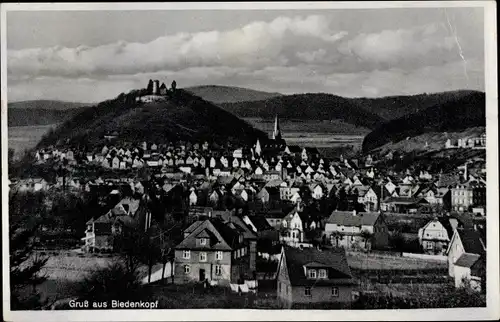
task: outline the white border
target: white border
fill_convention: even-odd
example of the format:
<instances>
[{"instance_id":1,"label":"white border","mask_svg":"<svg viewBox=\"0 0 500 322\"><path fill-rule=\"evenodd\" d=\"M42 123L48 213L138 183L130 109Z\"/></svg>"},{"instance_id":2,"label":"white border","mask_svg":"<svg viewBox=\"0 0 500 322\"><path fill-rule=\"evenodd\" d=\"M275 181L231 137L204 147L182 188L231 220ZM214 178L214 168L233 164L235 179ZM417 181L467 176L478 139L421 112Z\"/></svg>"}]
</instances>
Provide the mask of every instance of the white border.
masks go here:
<instances>
[{"instance_id":1,"label":"white border","mask_svg":"<svg viewBox=\"0 0 500 322\"><path fill-rule=\"evenodd\" d=\"M18 3L1 4L1 92L1 136L2 158L2 224L3 268L3 311L5 321L29 321L40 320L63 321L145 321L178 320L188 321L205 320L221 321L234 320L287 320L291 321L306 320L408 320L484 320L500 318L499 299L499 254L498 179L498 147L496 141L498 134L497 50L496 28L496 3L492 1L407 1L393 2L279 2L253 3L249 2L213 3L64 3L57 4L41 3L22 4ZM8 196L6 192L8 176L7 165L7 121L6 24L6 11L69 10L205 10L209 9L230 10L249 10L253 9L278 10L296 9L300 10L337 9L403 8L470 7L484 7L485 71L486 106L487 124L486 130L487 136L487 248L487 308L467 309L376 310L353 311L289 310L242 310L220 309L178 310L148 310L64 311L10 311L9 302L9 283L8 230Z\"/></svg>"}]
</instances>

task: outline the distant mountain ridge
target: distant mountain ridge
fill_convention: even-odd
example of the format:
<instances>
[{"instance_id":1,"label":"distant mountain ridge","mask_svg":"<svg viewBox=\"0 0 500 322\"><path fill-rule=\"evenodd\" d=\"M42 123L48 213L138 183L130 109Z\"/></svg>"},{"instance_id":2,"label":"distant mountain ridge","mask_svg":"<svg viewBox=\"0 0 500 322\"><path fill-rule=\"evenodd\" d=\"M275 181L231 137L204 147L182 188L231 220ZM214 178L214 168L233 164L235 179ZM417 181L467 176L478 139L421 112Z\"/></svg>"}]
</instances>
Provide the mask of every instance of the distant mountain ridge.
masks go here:
<instances>
[{"instance_id":1,"label":"distant mountain ridge","mask_svg":"<svg viewBox=\"0 0 500 322\"><path fill-rule=\"evenodd\" d=\"M226 103L218 104L223 108L243 118L254 118L258 117L266 119L273 118L277 113L282 119L305 120L338 120L358 126L370 129L374 129L385 121L382 117L362 107L355 103L350 99L330 94L318 93L303 94L285 95L271 98L264 100L249 102Z\"/></svg>"},{"instance_id":2,"label":"distant mountain ridge","mask_svg":"<svg viewBox=\"0 0 500 322\"><path fill-rule=\"evenodd\" d=\"M255 90L246 88L229 86L215 85L204 85L200 86L197 86L185 88L185 90L208 101L218 104L221 103L230 103L248 101L255 101L267 99L273 97L280 96L283 94Z\"/></svg>"},{"instance_id":3,"label":"distant mountain ridge","mask_svg":"<svg viewBox=\"0 0 500 322\"><path fill-rule=\"evenodd\" d=\"M391 96L376 98L347 98L331 94L315 93L284 95L259 101L224 103L218 104L223 108L241 117L258 117L267 119L274 117L275 113L279 113L282 119L307 119L322 120L340 119L352 124L373 129L387 121L426 109L430 107L445 104L473 94L482 92L468 90L455 91L427 94L422 94L403 96ZM356 119L364 115L366 120Z\"/></svg>"},{"instance_id":4,"label":"distant mountain ridge","mask_svg":"<svg viewBox=\"0 0 500 322\"><path fill-rule=\"evenodd\" d=\"M486 122L486 116L485 93L481 92L471 91L467 93L462 93L454 98L444 102L439 102L434 105L414 113L408 114L399 118L391 120L379 126L366 136L363 142L363 151L367 152L391 142L395 143L412 137L431 132L456 132L475 127L485 126Z\"/></svg>"},{"instance_id":5,"label":"distant mountain ridge","mask_svg":"<svg viewBox=\"0 0 500 322\"><path fill-rule=\"evenodd\" d=\"M23 101L8 103L8 108L7 112L8 116L8 126L22 126L45 125L60 123L70 118L79 112L82 107L88 106L92 104L83 103L67 102L52 100L35 100L31 101Z\"/></svg>"},{"instance_id":6,"label":"distant mountain ridge","mask_svg":"<svg viewBox=\"0 0 500 322\"><path fill-rule=\"evenodd\" d=\"M65 101L53 100L31 100L27 101L19 101L8 103L8 108L38 109L53 110L65 110L77 108L87 106L94 105L91 103L69 102Z\"/></svg>"}]
</instances>

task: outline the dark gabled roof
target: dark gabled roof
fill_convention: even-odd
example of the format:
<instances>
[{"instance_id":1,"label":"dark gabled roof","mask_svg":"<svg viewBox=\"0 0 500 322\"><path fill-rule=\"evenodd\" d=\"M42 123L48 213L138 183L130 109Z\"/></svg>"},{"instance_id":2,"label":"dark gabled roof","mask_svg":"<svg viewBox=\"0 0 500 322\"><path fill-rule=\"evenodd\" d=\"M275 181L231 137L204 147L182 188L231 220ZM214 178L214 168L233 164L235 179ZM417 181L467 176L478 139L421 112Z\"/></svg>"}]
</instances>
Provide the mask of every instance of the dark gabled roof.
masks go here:
<instances>
[{"instance_id":1,"label":"dark gabled roof","mask_svg":"<svg viewBox=\"0 0 500 322\"><path fill-rule=\"evenodd\" d=\"M485 255L485 249L483 246L483 242L478 232L471 229L458 229L457 231L463 246L466 253L472 254Z\"/></svg>"},{"instance_id":2,"label":"dark gabled roof","mask_svg":"<svg viewBox=\"0 0 500 322\"><path fill-rule=\"evenodd\" d=\"M283 246L287 269L291 284L294 286L319 286L342 285L353 283L351 272L349 268L344 248L336 248L325 250L319 250L315 248L295 248L287 246ZM308 279L305 270L303 266L327 268L327 279Z\"/></svg>"},{"instance_id":3,"label":"dark gabled roof","mask_svg":"<svg viewBox=\"0 0 500 322\"><path fill-rule=\"evenodd\" d=\"M235 228L241 233L242 233L244 238L247 239L255 239L258 237L257 236L253 231L240 217L236 215L231 211L227 211L223 212L218 212L220 217L225 221L231 223L236 226Z\"/></svg>"},{"instance_id":4,"label":"dark gabled roof","mask_svg":"<svg viewBox=\"0 0 500 322\"><path fill-rule=\"evenodd\" d=\"M295 145L289 145L288 148L291 153L299 153L303 150L299 147L301 146Z\"/></svg>"},{"instance_id":5,"label":"dark gabled roof","mask_svg":"<svg viewBox=\"0 0 500 322\"><path fill-rule=\"evenodd\" d=\"M331 215L326 222L329 223L346 226L373 226L379 217L381 213L371 212L361 212L354 215L353 212L347 211L333 211Z\"/></svg>"},{"instance_id":6,"label":"dark gabled roof","mask_svg":"<svg viewBox=\"0 0 500 322\"><path fill-rule=\"evenodd\" d=\"M457 227L463 227L463 223L458 219L453 217L441 217L437 219L443 226L446 230L450 239L451 239L451 235L452 237L454 233L454 229L450 220L456 220L457 222Z\"/></svg>"},{"instance_id":7,"label":"dark gabled roof","mask_svg":"<svg viewBox=\"0 0 500 322\"><path fill-rule=\"evenodd\" d=\"M479 260L480 256L475 254L464 253L456 260L455 265L463 267L471 268L475 263Z\"/></svg>"},{"instance_id":8,"label":"dark gabled roof","mask_svg":"<svg viewBox=\"0 0 500 322\"><path fill-rule=\"evenodd\" d=\"M428 203L425 199L425 198L402 197L388 197L382 202L387 203L392 203L399 204L410 205L420 203Z\"/></svg>"},{"instance_id":9,"label":"dark gabled roof","mask_svg":"<svg viewBox=\"0 0 500 322\"><path fill-rule=\"evenodd\" d=\"M261 232L259 231L269 230L273 229L264 216L256 215L254 216L250 216L248 217L252 223L257 229L257 231Z\"/></svg>"},{"instance_id":10,"label":"dark gabled roof","mask_svg":"<svg viewBox=\"0 0 500 322\"><path fill-rule=\"evenodd\" d=\"M176 249L187 249L191 250L196 249L219 250L232 250L233 246L233 236L230 236L226 231L222 231L223 228L214 226L215 221L206 220L202 221L198 221L194 223L189 227L184 232L189 234L183 241L176 246ZM198 245L196 241L196 236L204 230L208 230L207 231L214 236L210 239L210 243L206 245Z\"/></svg>"},{"instance_id":11,"label":"dark gabled roof","mask_svg":"<svg viewBox=\"0 0 500 322\"><path fill-rule=\"evenodd\" d=\"M305 147L306 152L309 154L309 153L312 154L319 154L319 150L315 147Z\"/></svg>"},{"instance_id":12,"label":"dark gabled roof","mask_svg":"<svg viewBox=\"0 0 500 322\"><path fill-rule=\"evenodd\" d=\"M239 240L239 236L243 233L234 228L232 228L221 220L216 219L212 219L214 220L211 220L212 225L216 228L219 233L229 246L234 249L240 245Z\"/></svg>"}]
</instances>

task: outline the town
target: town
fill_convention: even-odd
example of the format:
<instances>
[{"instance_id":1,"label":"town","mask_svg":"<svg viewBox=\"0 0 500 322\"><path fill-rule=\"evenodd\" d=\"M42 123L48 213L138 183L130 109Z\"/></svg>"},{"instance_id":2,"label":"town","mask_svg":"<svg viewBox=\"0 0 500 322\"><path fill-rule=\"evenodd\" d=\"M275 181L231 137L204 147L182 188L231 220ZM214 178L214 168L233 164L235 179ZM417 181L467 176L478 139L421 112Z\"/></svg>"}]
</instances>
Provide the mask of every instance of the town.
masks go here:
<instances>
[{"instance_id":1,"label":"town","mask_svg":"<svg viewBox=\"0 0 500 322\"><path fill-rule=\"evenodd\" d=\"M149 271L142 277L144 284L158 285L164 294L185 286L188 293L219 289L245 299L252 298L254 307L274 307L314 307L318 305L355 309L358 302L368 303L370 297L388 295L392 299L412 292L394 289L415 285L414 291L429 298L442 287L467 288L479 297L484 296L486 279L486 187L485 136L460 139L456 144L449 139L441 149L473 154L462 164L445 171L406 162L397 169L392 165L405 157L396 153L323 156L316 147L288 145L281 130L280 117L276 114L270 138L247 146L205 141L196 142L184 141L126 142L115 132L108 132L100 146L74 146L64 143L35 150L29 156L32 174L27 178L10 177L10 198L25 198L27 194L43 196L42 208L49 216L64 213L42 225L36 249L39 254L56 257L64 254L85 259L105 259L125 253L131 256L136 243ZM144 104L166 100L177 91L175 80L169 90L155 79L135 100ZM69 196L77 201L71 206L63 202ZM402 305L414 307L409 296Z\"/></svg>"}]
</instances>

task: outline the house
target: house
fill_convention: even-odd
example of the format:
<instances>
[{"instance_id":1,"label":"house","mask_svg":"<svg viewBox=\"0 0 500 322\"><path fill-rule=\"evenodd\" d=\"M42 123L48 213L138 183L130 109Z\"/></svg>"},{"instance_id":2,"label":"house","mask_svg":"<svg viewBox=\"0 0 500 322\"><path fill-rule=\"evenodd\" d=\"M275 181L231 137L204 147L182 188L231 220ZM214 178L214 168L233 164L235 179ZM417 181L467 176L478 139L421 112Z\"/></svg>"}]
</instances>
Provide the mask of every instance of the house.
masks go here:
<instances>
[{"instance_id":1,"label":"house","mask_svg":"<svg viewBox=\"0 0 500 322\"><path fill-rule=\"evenodd\" d=\"M372 188L368 186L364 187L365 186L357 188L358 196L358 203L364 205L365 210L368 211L377 211L379 208L379 198L378 196Z\"/></svg>"},{"instance_id":2,"label":"house","mask_svg":"<svg viewBox=\"0 0 500 322\"><path fill-rule=\"evenodd\" d=\"M283 246L281 251L277 274L277 297L280 302L287 307L291 307L295 304L334 303L350 303L352 300L352 291L355 284L349 267L344 249L329 249L319 250L315 248L294 248L287 246Z\"/></svg>"},{"instance_id":3,"label":"house","mask_svg":"<svg viewBox=\"0 0 500 322\"><path fill-rule=\"evenodd\" d=\"M15 190L17 190L21 192L28 191L35 192L48 189L49 185L47 181L45 179L41 178L31 178L27 179L22 179L15 183Z\"/></svg>"},{"instance_id":4,"label":"house","mask_svg":"<svg viewBox=\"0 0 500 322\"><path fill-rule=\"evenodd\" d=\"M479 232L472 229L456 229L452 237L446 253L448 260L448 268L449 276L454 278L456 288L463 286L466 279L474 291L486 292L486 242Z\"/></svg>"},{"instance_id":5,"label":"house","mask_svg":"<svg viewBox=\"0 0 500 322\"><path fill-rule=\"evenodd\" d=\"M460 212L464 212L469 211L470 208L476 206L486 206L486 188L484 184L471 182L471 183L462 184L458 184L454 186L451 190L451 206L452 210Z\"/></svg>"},{"instance_id":6,"label":"house","mask_svg":"<svg viewBox=\"0 0 500 322\"><path fill-rule=\"evenodd\" d=\"M299 214L296 208L295 208L282 218L281 223L278 230L280 231L280 236L279 240L291 246L295 246L300 243L304 242L304 230L303 223Z\"/></svg>"},{"instance_id":7,"label":"house","mask_svg":"<svg viewBox=\"0 0 500 322\"><path fill-rule=\"evenodd\" d=\"M95 219L91 219L86 223L87 227L85 231L85 236L81 239L85 242L81 249L86 252L92 252L96 250L103 251L103 250L110 251L116 250L115 236L123 233L128 229L133 229L138 227L145 230L149 228L151 224L151 216L148 210L140 201L140 199L130 198L128 197L121 200L110 210L105 214Z\"/></svg>"},{"instance_id":8,"label":"house","mask_svg":"<svg viewBox=\"0 0 500 322\"><path fill-rule=\"evenodd\" d=\"M295 194L300 192L300 188L299 187L291 186L286 186L282 185L279 189L280 189L280 199L283 200L291 200L291 199L294 195Z\"/></svg>"},{"instance_id":9,"label":"house","mask_svg":"<svg viewBox=\"0 0 500 322\"><path fill-rule=\"evenodd\" d=\"M454 230L447 217L440 220L436 217L421 228L419 229L418 234L419 242L424 252L424 253L434 255L445 255L450 239L453 234Z\"/></svg>"},{"instance_id":10,"label":"house","mask_svg":"<svg viewBox=\"0 0 500 322\"><path fill-rule=\"evenodd\" d=\"M425 206L429 204L426 199L422 198L404 197L388 197L382 201L380 207L380 209L383 211L401 213L408 213L417 211L421 207Z\"/></svg>"},{"instance_id":11,"label":"house","mask_svg":"<svg viewBox=\"0 0 500 322\"><path fill-rule=\"evenodd\" d=\"M309 186L311 193L312 198L316 199L317 200L322 199L324 195L324 189L321 184L315 183Z\"/></svg>"},{"instance_id":12,"label":"house","mask_svg":"<svg viewBox=\"0 0 500 322\"><path fill-rule=\"evenodd\" d=\"M184 230L184 239L175 248L174 281L177 284L208 281L221 285L225 285L252 278L249 273L249 265L250 253L249 246L244 239L244 234L235 224L223 220L219 218L212 218L196 221Z\"/></svg>"},{"instance_id":13,"label":"house","mask_svg":"<svg viewBox=\"0 0 500 322\"><path fill-rule=\"evenodd\" d=\"M388 246L388 239L389 237L388 228L385 222L383 214L374 212L362 212L358 213L355 211L333 211L331 215L325 222L324 235L329 238L332 244L337 247L343 247L347 249L355 248L374 249L382 249Z\"/></svg>"},{"instance_id":14,"label":"house","mask_svg":"<svg viewBox=\"0 0 500 322\"><path fill-rule=\"evenodd\" d=\"M189 205L192 206L197 204L198 200L198 196L194 188L192 188L188 198L189 198Z\"/></svg>"}]
</instances>

